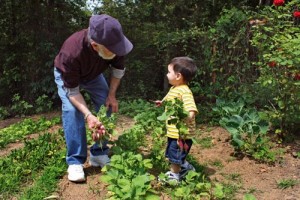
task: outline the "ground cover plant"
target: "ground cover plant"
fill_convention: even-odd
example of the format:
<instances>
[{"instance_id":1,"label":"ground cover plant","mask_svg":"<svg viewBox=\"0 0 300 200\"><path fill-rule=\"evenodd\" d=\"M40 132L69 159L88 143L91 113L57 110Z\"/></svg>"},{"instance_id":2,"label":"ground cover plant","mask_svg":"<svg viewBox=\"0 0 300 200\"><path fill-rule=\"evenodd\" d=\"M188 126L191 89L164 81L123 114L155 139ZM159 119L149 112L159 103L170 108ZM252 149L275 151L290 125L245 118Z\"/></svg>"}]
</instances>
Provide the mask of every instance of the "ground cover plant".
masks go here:
<instances>
[{"instance_id":1,"label":"ground cover plant","mask_svg":"<svg viewBox=\"0 0 300 200\"><path fill-rule=\"evenodd\" d=\"M0 148L4 148L7 144L14 142L17 140L21 140L25 138L25 136L37 132L46 130L56 124L60 124L60 117L55 117L49 120L48 120L44 118L41 118L36 121L32 119L28 118L27 118L22 121L0 130Z\"/></svg>"},{"instance_id":2,"label":"ground cover plant","mask_svg":"<svg viewBox=\"0 0 300 200\"><path fill-rule=\"evenodd\" d=\"M25 142L24 148L12 151L11 154L6 157L0 159L0 165L1 173L0 177L1 195L1 199L8 199L14 196L24 196L20 199L26 199L26 195L30 199L40 199L42 197L55 190L57 181L66 168L64 161L65 154L65 150L62 146L63 140L61 131L53 134L47 133L42 134L39 138ZM48 181L40 183L43 179ZM32 183L35 188L30 188ZM52 170L52 174L49 174ZM24 190L27 190L24 194Z\"/></svg>"}]
</instances>

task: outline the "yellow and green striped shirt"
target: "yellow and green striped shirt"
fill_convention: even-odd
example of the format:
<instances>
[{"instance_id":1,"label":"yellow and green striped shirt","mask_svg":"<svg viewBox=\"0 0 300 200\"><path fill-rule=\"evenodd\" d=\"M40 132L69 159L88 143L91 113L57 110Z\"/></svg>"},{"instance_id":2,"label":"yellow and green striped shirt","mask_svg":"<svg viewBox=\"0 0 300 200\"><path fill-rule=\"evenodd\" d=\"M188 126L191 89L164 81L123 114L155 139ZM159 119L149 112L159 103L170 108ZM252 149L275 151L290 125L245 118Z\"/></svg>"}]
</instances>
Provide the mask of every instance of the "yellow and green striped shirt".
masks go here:
<instances>
[{"instance_id":1,"label":"yellow and green striped shirt","mask_svg":"<svg viewBox=\"0 0 300 200\"><path fill-rule=\"evenodd\" d=\"M176 86L171 87L169 91L165 97L164 96L163 101L166 100L172 100L176 98L177 98L183 102L184 109L189 112L192 111L198 112L194 99L193 95L190 89L187 85L182 85L174 87ZM175 124L170 124L166 123L167 133L167 137L178 139L179 137L179 132ZM191 120L188 125L189 129L189 138L194 135L195 131L195 118Z\"/></svg>"}]
</instances>

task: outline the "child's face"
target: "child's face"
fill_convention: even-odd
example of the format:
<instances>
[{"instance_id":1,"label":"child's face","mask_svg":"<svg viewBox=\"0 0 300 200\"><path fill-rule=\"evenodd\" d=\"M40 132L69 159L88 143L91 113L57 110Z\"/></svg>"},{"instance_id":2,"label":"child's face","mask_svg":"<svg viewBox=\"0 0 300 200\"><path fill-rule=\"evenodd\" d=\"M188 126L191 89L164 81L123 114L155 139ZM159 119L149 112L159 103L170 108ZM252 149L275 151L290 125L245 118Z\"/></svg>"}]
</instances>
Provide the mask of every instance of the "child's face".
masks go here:
<instances>
[{"instance_id":1,"label":"child's face","mask_svg":"<svg viewBox=\"0 0 300 200\"><path fill-rule=\"evenodd\" d=\"M168 65L168 70L167 77L170 84L174 86L174 85L176 86L181 77L179 73L174 72L173 65Z\"/></svg>"}]
</instances>

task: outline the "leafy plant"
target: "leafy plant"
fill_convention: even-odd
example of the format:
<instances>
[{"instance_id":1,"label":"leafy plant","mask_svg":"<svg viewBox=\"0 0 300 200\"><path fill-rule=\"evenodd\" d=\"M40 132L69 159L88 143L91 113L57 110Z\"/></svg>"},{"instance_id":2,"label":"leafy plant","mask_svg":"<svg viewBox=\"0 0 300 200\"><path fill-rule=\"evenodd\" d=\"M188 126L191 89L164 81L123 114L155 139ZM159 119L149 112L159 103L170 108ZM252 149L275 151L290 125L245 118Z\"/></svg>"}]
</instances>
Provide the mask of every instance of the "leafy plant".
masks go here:
<instances>
[{"instance_id":1,"label":"leafy plant","mask_svg":"<svg viewBox=\"0 0 300 200\"><path fill-rule=\"evenodd\" d=\"M33 105L30 104L24 100L22 100L20 95L19 94L15 94L12 99L13 106L12 104L11 109L11 110L14 114L18 114L25 115L30 113L31 112L32 112Z\"/></svg>"},{"instance_id":2,"label":"leafy plant","mask_svg":"<svg viewBox=\"0 0 300 200\"><path fill-rule=\"evenodd\" d=\"M252 194L246 194L245 196L244 194L243 200L256 200L255 196Z\"/></svg>"},{"instance_id":3,"label":"leafy plant","mask_svg":"<svg viewBox=\"0 0 300 200\"><path fill-rule=\"evenodd\" d=\"M47 120L47 119L43 117L36 121L32 119L28 118L22 121L15 124L13 124L8 127L4 128L0 130L0 149L6 147L7 144L14 142L17 140L20 140L25 138L25 136L30 134L45 130L51 127L56 124L60 123L60 117L55 117L49 120Z\"/></svg>"},{"instance_id":4,"label":"leafy plant","mask_svg":"<svg viewBox=\"0 0 300 200\"><path fill-rule=\"evenodd\" d=\"M269 162L274 162L275 158L274 154L270 150L270 145L266 134L269 128L269 124L265 121L260 118L256 110L253 109L248 112L242 115L243 116L238 115L234 115L229 117L224 117L220 120L220 124L225 128L226 128L231 135L231 143L234 147L236 151L243 152L256 158L257 159Z\"/></svg>"},{"instance_id":5,"label":"leafy plant","mask_svg":"<svg viewBox=\"0 0 300 200\"><path fill-rule=\"evenodd\" d=\"M8 117L9 116L9 112L7 108L3 107L0 106L0 119L2 119L2 120Z\"/></svg>"},{"instance_id":6,"label":"leafy plant","mask_svg":"<svg viewBox=\"0 0 300 200\"><path fill-rule=\"evenodd\" d=\"M14 196L18 193L20 193L20 186L28 181L32 181L35 177L34 175L50 166L54 166L58 165L62 167L63 166L57 163L64 163L64 168L67 168L64 161L65 157L65 153L63 137L62 131L58 131L54 133L45 133L39 136L39 138L32 140L26 140L24 148L15 150L10 153L7 157L0 158L0 168L1 172L0 179L0 194L3 199L12 199L8 197Z\"/></svg>"},{"instance_id":7,"label":"leafy plant","mask_svg":"<svg viewBox=\"0 0 300 200\"><path fill-rule=\"evenodd\" d=\"M213 112L214 112L217 119L221 119L223 117L229 117L233 115L242 115L245 111L245 104L243 100L241 99L236 100L238 101L231 101L229 102L222 99L217 99L216 101L216 105L212 108Z\"/></svg>"},{"instance_id":8,"label":"leafy plant","mask_svg":"<svg viewBox=\"0 0 300 200\"><path fill-rule=\"evenodd\" d=\"M188 128L186 122L186 120L188 116L188 113L185 109L184 111L183 102L176 98L174 100L164 101L163 104L164 108L165 106L165 111L161 116L157 117L158 120L163 121L167 121L168 124L174 124L178 130L179 132L179 137L183 139L185 139L188 133Z\"/></svg>"},{"instance_id":9,"label":"leafy plant","mask_svg":"<svg viewBox=\"0 0 300 200\"><path fill-rule=\"evenodd\" d=\"M221 194L221 190L212 194L211 193L212 186L211 183L207 182L204 177L204 176L196 172L192 171L190 171L186 176L184 181L181 181L181 184L177 186L173 189L172 194L173 197L174 195L174 199L190 200L194 200L204 198L209 198L209 199L213 196L222 196ZM217 187L213 189L219 190L217 189Z\"/></svg>"},{"instance_id":10,"label":"leafy plant","mask_svg":"<svg viewBox=\"0 0 300 200\"><path fill-rule=\"evenodd\" d=\"M44 94L40 96L36 99L34 109L35 107L35 112L37 113L49 111L51 110L53 103L49 98L47 95Z\"/></svg>"},{"instance_id":11,"label":"leafy plant","mask_svg":"<svg viewBox=\"0 0 300 200\"><path fill-rule=\"evenodd\" d=\"M299 104L300 98L299 80L300 64L300 53L299 49L300 41L300 33L298 25L293 22L292 13L291 11L295 9L299 2L296 0L292 0L281 6L275 8L271 7L266 7L260 11L258 17L265 19L267 23L261 26L256 26L252 28L253 33L252 44L257 48L258 54L258 62L255 63L260 73L260 76L255 84L256 88L262 88L269 92L267 94L264 98L268 100L268 104L267 109L269 110L268 115L274 127L276 134L282 138L287 134L291 132L296 132L300 127L300 118L299 114L300 110Z\"/></svg>"},{"instance_id":12,"label":"leafy plant","mask_svg":"<svg viewBox=\"0 0 300 200\"><path fill-rule=\"evenodd\" d=\"M125 152L120 155L116 155L112 156L111 161L109 166L105 166L102 170L105 174L101 178L102 181L109 184L108 189L111 192L108 199L129 199L127 200L136 199L134 200L143 199L149 199L158 200L159 198L152 189L150 182L156 178L152 175L151 175L146 171L152 168L151 159L143 159L141 154L136 154L136 155L131 152Z\"/></svg>"},{"instance_id":13,"label":"leafy plant","mask_svg":"<svg viewBox=\"0 0 300 200\"><path fill-rule=\"evenodd\" d=\"M118 154L122 153L124 151L128 151L137 152L138 148L143 145L145 144L145 130L142 126L138 125L136 125L131 128L132 129L127 130L121 135L119 136L117 141L115 141L115 145L117 145L112 148L112 151Z\"/></svg>"}]
</instances>

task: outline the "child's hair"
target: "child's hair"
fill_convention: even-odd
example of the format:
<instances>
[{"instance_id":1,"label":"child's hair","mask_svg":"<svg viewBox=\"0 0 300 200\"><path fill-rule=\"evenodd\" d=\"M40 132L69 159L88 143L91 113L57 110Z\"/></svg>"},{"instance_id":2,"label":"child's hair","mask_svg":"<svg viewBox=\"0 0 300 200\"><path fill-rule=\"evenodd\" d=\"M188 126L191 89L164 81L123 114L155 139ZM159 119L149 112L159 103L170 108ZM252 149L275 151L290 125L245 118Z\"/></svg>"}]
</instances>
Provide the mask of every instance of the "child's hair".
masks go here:
<instances>
[{"instance_id":1,"label":"child's hair","mask_svg":"<svg viewBox=\"0 0 300 200\"><path fill-rule=\"evenodd\" d=\"M191 81L194 76L195 76L197 69L197 67L193 59L192 59L188 57L176 57L172 59L170 65L173 65L173 68L174 72L179 73L181 73L185 81L187 82Z\"/></svg>"}]
</instances>

